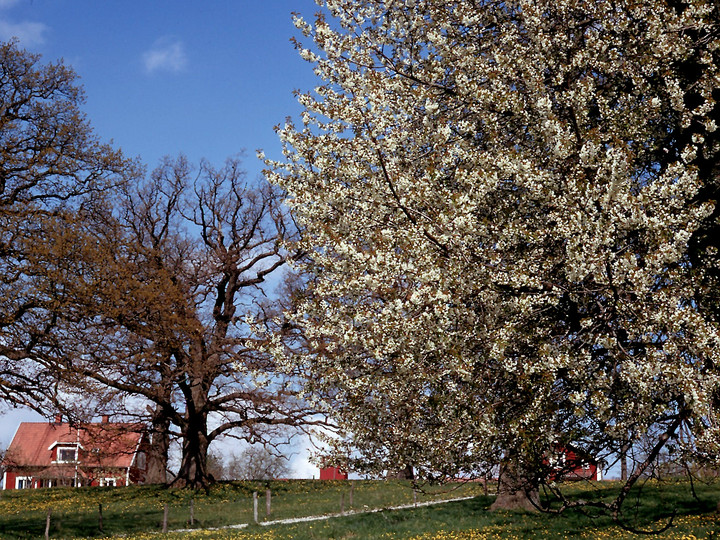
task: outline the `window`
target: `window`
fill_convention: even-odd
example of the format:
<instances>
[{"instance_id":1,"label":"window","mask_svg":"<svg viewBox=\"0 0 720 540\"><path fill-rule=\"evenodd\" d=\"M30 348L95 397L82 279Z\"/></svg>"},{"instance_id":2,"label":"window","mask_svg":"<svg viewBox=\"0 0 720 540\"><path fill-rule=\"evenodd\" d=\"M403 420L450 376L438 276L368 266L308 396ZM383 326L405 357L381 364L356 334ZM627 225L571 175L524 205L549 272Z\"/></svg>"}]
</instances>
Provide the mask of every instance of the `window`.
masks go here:
<instances>
[{"instance_id":1,"label":"window","mask_svg":"<svg viewBox=\"0 0 720 540\"><path fill-rule=\"evenodd\" d=\"M116 478L101 478L99 484L101 486L111 486L113 487L117 485L116 480Z\"/></svg>"},{"instance_id":2,"label":"window","mask_svg":"<svg viewBox=\"0 0 720 540\"><path fill-rule=\"evenodd\" d=\"M77 457L77 449L74 447L60 447L57 451L57 462L72 462L76 461Z\"/></svg>"},{"instance_id":3,"label":"window","mask_svg":"<svg viewBox=\"0 0 720 540\"><path fill-rule=\"evenodd\" d=\"M16 489L28 489L32 487L32 478L30 477L17 477L16 480Z\"/></svg>"},{"instance_id":4,"label":"window","mask_svg":"<svg viewBox=\"0 0 720 540\"><path fill-rule=\"evenodd\" d=\"M146 454L143 452L139 452L137 453L136 464L137 468L144 470L146 469Z\"/></svg>"}]
</instances>

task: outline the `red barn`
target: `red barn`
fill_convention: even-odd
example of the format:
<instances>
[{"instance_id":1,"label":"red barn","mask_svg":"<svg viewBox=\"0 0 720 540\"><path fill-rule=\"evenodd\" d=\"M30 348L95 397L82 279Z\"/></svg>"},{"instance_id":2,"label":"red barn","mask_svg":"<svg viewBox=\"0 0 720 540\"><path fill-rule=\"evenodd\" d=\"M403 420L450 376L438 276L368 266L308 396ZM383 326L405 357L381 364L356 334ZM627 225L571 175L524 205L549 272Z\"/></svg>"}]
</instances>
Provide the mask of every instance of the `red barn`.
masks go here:
<instances>
[{"instance_id":1,"label":"red barn","mask_svg":"<svg viewBox=\"0 0 720 540\"><path fill-rule=\"evenodd\" d=\"M337 467L324 467L320 469L320 480L348 480L348 473L344 471Z\"/></svg>"},{"instance_id":2,"label":"red barn","mask_svg":"<svg viewBox=\"0 0 720 540\"><path fill-rule=\"evenodd\" d=\"M63 486L118 486L141 483L145 481L148 438L141 424L110 423L107 416L103 416L102 422L81 424L77 426L61 422L61 417L56 417L54 422L27 422L21 423L7 451L3 461L6 471L3 477L3 489L18 489Z\"/></svg>"}]
</instances>

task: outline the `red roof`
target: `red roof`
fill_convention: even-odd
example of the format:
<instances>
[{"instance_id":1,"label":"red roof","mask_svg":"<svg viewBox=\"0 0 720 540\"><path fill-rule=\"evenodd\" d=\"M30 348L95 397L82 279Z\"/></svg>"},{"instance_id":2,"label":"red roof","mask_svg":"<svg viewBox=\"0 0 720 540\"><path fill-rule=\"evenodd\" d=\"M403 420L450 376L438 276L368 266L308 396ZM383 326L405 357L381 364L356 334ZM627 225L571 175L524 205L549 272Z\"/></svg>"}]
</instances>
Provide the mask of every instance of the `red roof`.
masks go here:
<instances>
[{"instance_id":1,"label":"red roof","mask_svg":"<svg viewBox=\"0 0 720 540\"><path fill-rule=\"evenodd\" d=\"M131 466L134 455L142 438L142 425L122 423L97 423L83 424L76 428L67 423L52 423L22 422L6 452L5 463L10 466L31 466L48 467L52 465L52 448L64 445L75 446L79 443L82 452L80 460L84 466L116 467L126 468Z\"/></svg>"}]
</instances>

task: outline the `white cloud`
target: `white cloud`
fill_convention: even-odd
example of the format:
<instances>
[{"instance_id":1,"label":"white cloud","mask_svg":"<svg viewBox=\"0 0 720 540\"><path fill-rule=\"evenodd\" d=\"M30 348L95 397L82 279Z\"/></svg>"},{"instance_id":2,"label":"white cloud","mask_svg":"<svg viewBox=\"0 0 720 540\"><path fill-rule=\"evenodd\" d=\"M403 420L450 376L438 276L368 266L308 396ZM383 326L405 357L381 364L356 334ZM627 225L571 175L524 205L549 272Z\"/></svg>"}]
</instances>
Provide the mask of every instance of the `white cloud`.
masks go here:
<instances>
[{"instance_id":1,"label":"white cloud","mask_svg":"<svg viewBox=\"0 0 720 540\"><path fill-rule=\"evenodd\" d=\"M14 6L14 5L18 3L19 0L0 0L0 9L7 9Z\"/></svg>"},{"instance_id":2,"label":"white cloud","mask_svg":"<svg viewBox=\"0 0 720 540\"><path fill-rule=\"evenodd\" d=\"M310 448L300 448L296 455L291 459L290 466L293 478L308 479L319 478L319 471L318 466L310 462Z\"/></svg>"},{"instance_id":3,"label":"white cloud","mask_svg":"<svg viewBox=\"0 0 720 540\"><path fill-rule=\"evenodd\" d=\"M180 72L187 66L187 58L184 51L184 47L181 41L169 38L161 38L153 44L151 48L142 55L144 65L147 72L152 73L159 71L174 72Z\"/></svg>"},{"instance_id":4,"label":"white cloud","mask_svg":"<svg viewBox=\"0 0 720 540\"><path fill-rule=\"evenodd\" d=\"M13 38L17 38L22 46L32 46L44 43L45 39L44 35L48 28L45 24L36 22L23 22L15 23L5 20L0 20L0 40L4 41L8 41ZM9 0L0 0L0 9L9 5Z\"/></svg>"}]
</instances>

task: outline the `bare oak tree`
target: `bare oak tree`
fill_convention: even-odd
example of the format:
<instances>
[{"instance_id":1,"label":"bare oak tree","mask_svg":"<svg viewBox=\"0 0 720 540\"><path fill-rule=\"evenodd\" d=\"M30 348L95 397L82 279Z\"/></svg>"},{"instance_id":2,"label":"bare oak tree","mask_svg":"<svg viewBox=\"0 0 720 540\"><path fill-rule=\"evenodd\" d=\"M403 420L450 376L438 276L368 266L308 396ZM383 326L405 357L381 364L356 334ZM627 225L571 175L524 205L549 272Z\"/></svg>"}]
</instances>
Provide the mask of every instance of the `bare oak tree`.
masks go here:
<instances>
[{"instance_id":1,"label":"bare oak tree","mask_svg":"<svg viewBox=\"0 0 720 540\"><path fill-rule=\"evenodd\" d=\"M108 146L99 142L80 108L85 98L72 70L61 63L42 64L39 56L20 49L14 42L0 44L0 401L27 406L47 415L59 405L54 399L58 385L55 366L44 362L34 354L37 346L42 343L53 325L54 301L36 288L39 268L29 265L27 248L31 245L37 256L60 212L80 208L90 209L106 190L121 183L136 170L134 165Z\"/></svg>"},{"instance_id":2,"label":"bare oak tree","mask_svg":"<svg viewBox=\"0 0 720 540\"><path fill-rule=\"evenodd\" d=\"M42 252L34 264L45 265L46 293L57 300L56 341L43 350L47 362L61 367L60 379L79 390L89 386L151 422L157 455L150 457L155 475L162 475L170 437L179 436L183 455L174 486L204 487L213 479L207 467L208 448L215 439L227 433L253 444L271 438L280 427L314 423L310 410L295 397L297 381L287 369L280 373L271 357L256 352L254 324L272 325L273 302L266 294L267 280L276 276L288 257L281 244L293 234L286 208L281 206L279 191L267 184L248 183L237 159L230 159L219 169L203 161L195 171L184 157L166 160L139 186L125 186L111 208L68 214L66 224L53 236L53 258ZM47 269L48 258L57 262Z\"/></svg>"},{"instance_id":3,"label":"bare oak tree","mask_svg":"<svg viewBox=\"0 0 720 540\"><path fill-rule=\"evenodd\" d=\"M268 480L286 478L291 474L288 458L278 451L278 449L271 446L260 446L248 446L239 454L234 454L226 461L225 468L228 479L249 480Z\"/></svg>"}]
</instances>

